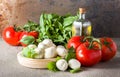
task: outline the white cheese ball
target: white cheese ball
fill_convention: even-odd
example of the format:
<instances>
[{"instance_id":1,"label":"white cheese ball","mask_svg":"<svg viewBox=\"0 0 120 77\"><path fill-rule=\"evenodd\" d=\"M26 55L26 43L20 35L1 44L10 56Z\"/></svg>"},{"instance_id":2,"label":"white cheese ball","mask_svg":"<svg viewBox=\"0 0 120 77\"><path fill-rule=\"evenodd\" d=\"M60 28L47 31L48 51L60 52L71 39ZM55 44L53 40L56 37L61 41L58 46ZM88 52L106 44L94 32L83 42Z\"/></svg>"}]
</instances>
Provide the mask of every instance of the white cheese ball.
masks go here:
<instances>
[{"instance_id":1,"label":"white cheese ball","mask_svg":"<svg viewBox=\"0 0 120 77\"><path fill-rule=\"evenodd\" d=\"M77 60L76 59L73 59L69 60L68 64L70 68L75 69L77 69L81 67L81 63Z\"/></svg>"},{"instance_id":2,"label":"white cheese ball","mask_svg":"<svg viewBox=\"0 0 120 77\"><path fill-rule=\"evenodd\" d=\"M56 46L52 41L51 39L46 39L41 42L47 46L47 47Z\"/></svg>"},{"instance_id":3,"label":"white cheese ball","mask_svg":"<svg viewBox=\"0 0 120 77\"><path fill-rule=\"evenodd\" d=\"M50 48L46 48L45 51L44 58L53 58L57 56L56 47L48 47Z\"/></svg>"},{"instance_id":4,"label":"white cheese ball","mask_svg":"<svg viewBox=\"0 0 120 77\"><path fill-rule=\"evenodd\" d=\"M56 45L54 43L50 46L55 47L56 47Z\"/></svg>"},{"instance_id":5,"label":"white cheese ball","mask_svg":"<svg viewBox=\"0 0 120 77\"><path fill-rule=\"evenodd\" d=\"M61 59L56 62L56 66L59 70L63 71L67 70L68 66L68 64L66 60L62 59Z\"/></svg>"},{"instance_id":6,"label":"white cheese ball","mask_svg":"<svg viewBox=\"0 0 120 77\"><path fill-rule=\"evenodd\" d=\"M37 52L37 55L35 55L35 58L39 59L37 58L43 58L44 56L44 50L40 48L35 48L34 50L36 54Z\"/></svg>"},{"instance_id":7,"label":"white cheese ball","mask_svg":"<svg viewBox=\"0 0 120 77\"><path fill-rule=\"evenodd\" d=\"M28 48L33 49L37 47L35 44L32 44L28 45Z\"/></svg>"},{"instance_id":8,"label":"white cheese ball","mask_svg":"<svg viewBox=\"0 0 120 77\"><path fill-rule=\"evenodd\" d=\"M39 43L38 46L38 48L45 49L46 47L46 45L42 43Z\"/></svg>"},{"instance_id":9,"label":"white cheese ball","mask_svg":"<svg viewBox=\"0 0 120 77\"><path fill-rule=\"evenodd\" d=\"M58 55L62 57L65 57L67 54L67 50L64 46L58 45L60 46L57 46L56 50Z\"/></svg>"}]
</instances>

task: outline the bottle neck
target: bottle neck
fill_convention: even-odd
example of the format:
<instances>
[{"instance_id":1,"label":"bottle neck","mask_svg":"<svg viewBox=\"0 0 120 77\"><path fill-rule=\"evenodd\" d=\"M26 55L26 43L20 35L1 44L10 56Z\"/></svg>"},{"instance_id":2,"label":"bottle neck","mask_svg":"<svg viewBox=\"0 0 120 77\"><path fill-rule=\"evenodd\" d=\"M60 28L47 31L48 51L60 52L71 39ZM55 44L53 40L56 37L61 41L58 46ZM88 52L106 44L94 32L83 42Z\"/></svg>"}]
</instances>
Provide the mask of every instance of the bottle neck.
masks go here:
<instances>
[{"instance_id":1,"label":"bottle neck","mask_svg":"<svg viewBox=\"0 0 120 77\"><path fill-rule=\"evenodd\" d=\"M79 19L85 20L85 13L80 13L79 15Z\"/></svg>"}]
</instances>

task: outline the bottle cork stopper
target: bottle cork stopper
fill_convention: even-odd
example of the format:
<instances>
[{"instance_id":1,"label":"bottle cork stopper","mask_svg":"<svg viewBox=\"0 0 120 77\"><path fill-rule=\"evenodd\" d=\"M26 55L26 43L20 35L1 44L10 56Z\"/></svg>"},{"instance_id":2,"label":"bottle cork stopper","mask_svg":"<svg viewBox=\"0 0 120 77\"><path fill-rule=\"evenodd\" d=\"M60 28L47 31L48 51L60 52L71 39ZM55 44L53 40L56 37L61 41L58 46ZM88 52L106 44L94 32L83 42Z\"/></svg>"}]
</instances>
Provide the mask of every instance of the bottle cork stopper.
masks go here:
<instances>
[{"instance_id":1,"label":"bottle cork stopper","mask_svg":"<svg viewBox=\"0 0 120 77\"><path fill-rule=\"evenodd\" d=\"M79 8L79 12L81 13L85 13L86 11L86 9L84 8Z\"/></svg>"}]
</instances>

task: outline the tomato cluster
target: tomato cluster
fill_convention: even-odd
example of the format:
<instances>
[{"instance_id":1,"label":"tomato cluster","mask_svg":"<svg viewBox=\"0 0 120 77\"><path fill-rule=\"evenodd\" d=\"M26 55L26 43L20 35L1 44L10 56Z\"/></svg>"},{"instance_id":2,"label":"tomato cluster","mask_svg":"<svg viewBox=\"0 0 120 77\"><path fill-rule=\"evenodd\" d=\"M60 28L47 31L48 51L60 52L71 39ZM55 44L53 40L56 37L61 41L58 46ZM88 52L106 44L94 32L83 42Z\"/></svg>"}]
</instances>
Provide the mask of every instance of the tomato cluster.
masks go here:
<instances>
[{"instance_id":1,"label":"tomato cluster","mask_svg":"<svg viewBox=\"0 0 120 77\"><path fill-rule=\"evenodd\" d=\"M23 39L23 37L27 36L31 36L35 38L39 37L38 36L38 32L34 31L29 32L23 31L16 31L15 28L16 27L10 26L6 28L5 28L2 33L2 36L5 41L9 44L15 46L20 45L27 46L23 43L19 41L22 39Z\"/></svg>"},{"instance_id":2,"label":"tomato cluster","mask_svg":"<svg viewBox=\"0 0 120 77\"><path fill-rule=\"evenodd\" d=\"M72 47L75 48L76 52L76 56L77 60L79 60L83 66L92 66L100 62L101 61L107 61L111 59L115 56L117 49L117 47L115 43L112 39L112 38L107 37L97 38L89 37L91 36L85 37L77 36L73 36L68 42L67 46L68 48Z\"/></svg>"}]
</instances>

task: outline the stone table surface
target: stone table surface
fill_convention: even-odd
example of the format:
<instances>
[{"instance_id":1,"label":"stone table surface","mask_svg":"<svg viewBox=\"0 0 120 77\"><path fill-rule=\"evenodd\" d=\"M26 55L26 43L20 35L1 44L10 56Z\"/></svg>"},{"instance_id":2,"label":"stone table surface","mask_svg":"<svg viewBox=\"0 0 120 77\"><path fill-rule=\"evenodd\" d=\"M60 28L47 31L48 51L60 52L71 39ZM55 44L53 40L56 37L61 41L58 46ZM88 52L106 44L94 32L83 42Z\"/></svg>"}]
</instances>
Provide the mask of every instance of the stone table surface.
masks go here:
<instances>
[{"instance_id":1,"label":"stone table surface","mask_svg":"<svg viewBox=\"0 0 120 77\"><path fill-rule=\"evenodd\" d=\"M118 49L116 56L111 60L107 62L101 62L96 65L92 67L84 67L84 70L78 73L72 74L68 72L57 72L55 73L50 71L46 69L33 69L22 66L18 63L16 54L21 51L22 47L17 47L11 46L6 43L0 38L0 77L120 77L120 38L113 38L116 43L117 43Z\"/></svg>"}]
</instances>

